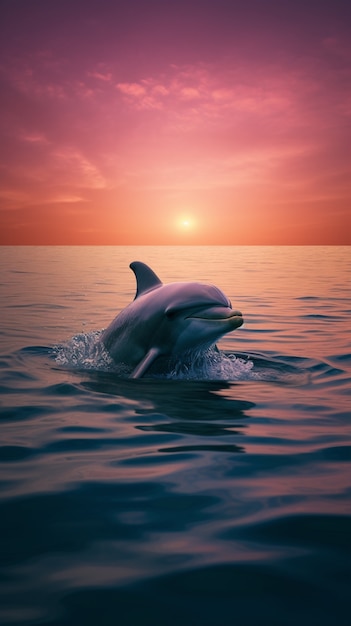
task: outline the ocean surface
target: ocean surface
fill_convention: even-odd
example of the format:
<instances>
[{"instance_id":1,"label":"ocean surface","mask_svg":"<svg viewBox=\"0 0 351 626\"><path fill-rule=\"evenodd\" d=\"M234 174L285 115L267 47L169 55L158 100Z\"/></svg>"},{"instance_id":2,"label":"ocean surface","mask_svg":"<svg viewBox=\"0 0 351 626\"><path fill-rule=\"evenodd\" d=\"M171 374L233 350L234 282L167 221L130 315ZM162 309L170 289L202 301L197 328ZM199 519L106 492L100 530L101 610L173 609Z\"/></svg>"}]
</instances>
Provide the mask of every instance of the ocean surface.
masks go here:
<instances>
[{"instance_id":1,"label":"ocean surface","mask_svg":"<svg viewBox=\"0 0 351 626\"><path fill-rule=\"evenodd\" d=\"M0 289L0 496L0 621L1 625L90 626L233 626L347 626L351 623L350 583L351 579L351 256L349 247L1 247ZM211 352L199 363L182 365L165 374L130 380L117 374L108 358L97 350L99 333L135 296L135 279L128 263L135 260L147 262L164 282L195 281L215 283L244 315L245 325L219 340L220 353Z\"/></svg>"}]
</instances>

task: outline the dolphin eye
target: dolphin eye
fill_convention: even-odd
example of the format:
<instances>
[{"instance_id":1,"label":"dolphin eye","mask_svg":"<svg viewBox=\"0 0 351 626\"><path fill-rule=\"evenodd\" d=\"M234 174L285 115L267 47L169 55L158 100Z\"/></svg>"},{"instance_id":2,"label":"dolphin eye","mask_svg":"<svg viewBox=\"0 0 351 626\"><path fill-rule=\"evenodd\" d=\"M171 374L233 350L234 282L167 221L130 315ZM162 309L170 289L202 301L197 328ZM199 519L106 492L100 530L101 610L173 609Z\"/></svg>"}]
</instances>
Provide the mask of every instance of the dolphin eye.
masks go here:
<instances>
[{"instance_id":1,"label":"dolphin eye","mask_svg":"<svg viewBox=\"0 0 351 626\"><path fill-rule=\"evenodd\" d=\"M166 311L166 317L169 319L173 319L176 315L176 311L174 310L169 310L171 311Z\"/></svg>"}]
</instances>

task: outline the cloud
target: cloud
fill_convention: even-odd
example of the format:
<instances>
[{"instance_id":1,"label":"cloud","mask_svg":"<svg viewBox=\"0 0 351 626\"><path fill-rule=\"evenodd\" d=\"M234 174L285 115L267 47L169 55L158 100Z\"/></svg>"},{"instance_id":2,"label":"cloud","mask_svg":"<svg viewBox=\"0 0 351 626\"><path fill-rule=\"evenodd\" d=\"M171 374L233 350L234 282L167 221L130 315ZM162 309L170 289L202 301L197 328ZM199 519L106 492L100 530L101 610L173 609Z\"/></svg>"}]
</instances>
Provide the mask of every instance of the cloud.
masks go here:
<instances>
[{"instance_id":1,"label":"cloud","mask_svg":"<svg viewBox=\"0 0 351 626\"><path fill-rule=\"evenodd\" d=\"M176 64L131 72L125 66L122 73L118 63L92 64L79 73L69 70L65 61L55 61L47 55L32 57L2 68L3 87L3 114L0 122L4 155L2 170L2 198L4 207L13 208L46 204L75 205L91 201L98 192L115 207L128 206L128 195L140 194L138 201L142 207L148 194L159 201L174 194L185 197L218 193L260 200L260 195L276 206L288 199L298 202L336 201L350 193L346 169L348 150L346 131L351 109L351 92L346 65L337 68L330 60L342 56L339 43L331 39L320 43L327 59L306 57L298 65L277 60L266 63L228 58L223 62Z\"/></svg>"},{"instance_id":2,"label":"cloud","mask_svg":"<svg viewBox=\"0 0 351 626\"><path fill-rule=\"evenodd\" d=\"M25 133L20 137L22 140L31 144L37 144L48 145L49 143L48 139L43 135L44 134L34 132L32 133Z\"/></svg>"},{"instance_id":3,"label":"cloud","mask_svg":"<svg viewBox=\"0 0 351 626\"><path fill-rule=\"evenodd\" d=\"M111 72L105 73L97 71L91 71L89 72L88 73L88 77L89 76L98 80L98 81L102 81L108 83L112 82L112 74Z\"/></svg>"},{"instance_id":4,"label":"cloud","mask_svg":"<svg viewBox=\"0 0 351 626\"><path fill-rule=\"evenodd\" d=\"M115 86L121 91L123 95L131 96L137 98L143 97L145 95L146 91L145 87L140 84L136 83L119 83Z\"/></svg>"},{"instance_id":5,"label":"cloud","mask_svg":"<svg viewBox=\"0 0 351 626\"><path fill-rule=\"evenodd\" d=\"M196 125L203 119L207 124L209 117L214 120L236 111L241 113L245 112L259 116L281 112L287 113L296 100L301 83L292 85L291 77L275 67L266 69L264 75L256 70L254 74L247 66L233 69L230 64L226 68L209 65L199 64L191 66L171 66L168 73L144 78L137 83L117 83L117 89L125 96L130 107L139 110L150 108L161 110L173 115L173 120L183 118L184 122L193 121L197 118ZM247 79L251 73L251 80Z\"/></svg>"},{"instance_id":6,"label":"cloud","mask_svg":"<svg viewBox=\"0 0 351 626\"><path fill-rule=\"evenodd\" d=\"M98 167L94 164L86 157L74 148L68 148L55 151L52 154L54 165L54 169L65 173L66 179L70 181L70 185L77 188L92 189L104 189L108 186L106 179L102 174Z\"/></svg>"},{"instance_id":7,"label":"cloud","mask_svg":"<svg viewBox=\"0 0 351 626\"><path fill-rule=\"evenodd\" d=\"M192 100L201 98L201 94L199 90L197 88L191 87L183 87L180 91L179 93L180 97L185 99L188 100Z\"/></svg>"},{"instance_id":8,"label":"cloud","mask_svg":"<svg viewBox=\"0 0 351 626\"><path fill-rule=\"evenodd\" d=\"M156 85L152 85L152 93L156 96L167 96L170 94L170 90L168 88L161 84L154 84Z\"/></svg>"}]
</instances>

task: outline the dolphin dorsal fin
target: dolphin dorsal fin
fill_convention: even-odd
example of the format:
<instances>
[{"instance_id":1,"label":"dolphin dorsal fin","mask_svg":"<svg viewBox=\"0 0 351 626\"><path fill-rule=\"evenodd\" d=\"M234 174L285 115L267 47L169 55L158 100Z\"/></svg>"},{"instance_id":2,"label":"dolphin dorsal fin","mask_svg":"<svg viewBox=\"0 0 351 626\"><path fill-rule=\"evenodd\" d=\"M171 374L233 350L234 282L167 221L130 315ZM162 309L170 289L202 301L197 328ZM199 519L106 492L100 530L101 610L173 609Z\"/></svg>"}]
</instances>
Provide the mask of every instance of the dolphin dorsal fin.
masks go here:
<instances>
[{"instance_id":1,"label":"dolphin dorsal fin","mask_svg":"<svg viewBox=\"0 0 351 626\"><path fill-rule=\"evenodd\" d=\"M149 266L141 262L135 261L130 264L130 267L134 273L136 277L137 285L137 289L135 299L141 295L157 287L162 285L162 282Z\"/></svg>"}]
</instances>

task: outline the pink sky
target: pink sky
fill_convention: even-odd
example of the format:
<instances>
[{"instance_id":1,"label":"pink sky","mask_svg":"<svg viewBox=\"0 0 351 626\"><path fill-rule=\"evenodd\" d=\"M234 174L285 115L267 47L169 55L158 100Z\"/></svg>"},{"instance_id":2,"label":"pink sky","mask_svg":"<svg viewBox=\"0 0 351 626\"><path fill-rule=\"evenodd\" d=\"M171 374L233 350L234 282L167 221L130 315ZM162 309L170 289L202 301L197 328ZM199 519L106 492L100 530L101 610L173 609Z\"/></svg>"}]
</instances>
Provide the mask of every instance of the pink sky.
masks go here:
<instances>
[{"instance_id":1,"label":"pink sky","mask_svg":"<svg viewBox=\"0 0 351 626\"><path fill-rule=\"evenodd\" d=\"M1 244L351 244L350 194L351 32L348 1L329 2L277 0L157 1L62 0L58 3L39 0L2 0L0 7L1 155L0 214Z\"/></svg>"}]
</instances>

